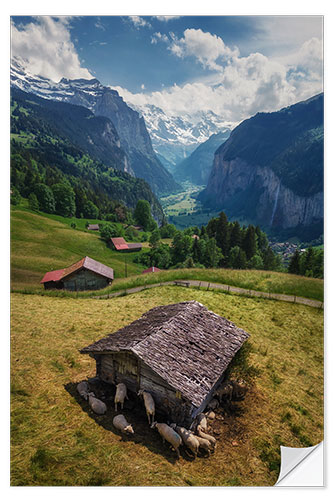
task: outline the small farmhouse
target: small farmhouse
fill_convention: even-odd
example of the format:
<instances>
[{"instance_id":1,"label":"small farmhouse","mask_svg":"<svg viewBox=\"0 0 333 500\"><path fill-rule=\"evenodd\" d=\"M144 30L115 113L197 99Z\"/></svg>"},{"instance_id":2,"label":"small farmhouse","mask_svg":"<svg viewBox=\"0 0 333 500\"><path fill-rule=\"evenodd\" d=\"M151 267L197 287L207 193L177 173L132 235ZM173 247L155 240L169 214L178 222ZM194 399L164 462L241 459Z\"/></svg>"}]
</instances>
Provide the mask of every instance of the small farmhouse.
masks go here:
<instances>
[{"instance_id":1,"label":"small farmhouse","mask_svg":"<svg viewBox=\"0 0 333 500\"><path fill-rule=\"evenodd\" d=\"M191 301L156 307L148 311L140 318L127 326L81 350L81 353L88 354L96 360L97 375L102 381L112 384L124 382L130 391L137 392L140 388L149 391L154 398L157 410L177 423L188 424L203 410L212 398L215 391L223 379L225 371L235 355L250 335L226 319L210 311L203 305L195 301Z\"/></svg>"},{"instance_id":2,"label":"small farmhouse","mask_svg":"<svg viewBox=\"0 0 333 500\"><path fill-rule=\"evenodd\" d=\"M124 238L120 237L114 237L116 238L111 238L111 245L115 250L120 251L128 251L126 252L133 251L139 251L143 248L141 243L127 243Z\"/></svg>"},{"instance_id":3,"label":"small farmhouse","mask_svg":"<svg viewBox=\"0 0 333 500\"><path fill-rule=\"evenodd\" d=\"M62 289L72 291L94 290L103 288L112 283L114 276L113 269L91 258L86 256L69 267L62 269L51 271L46 273L40 283L43 284L45 289Z\"/></svg>"},{"instance_id":4,"label":"small farmhouse","mask_svg":"<svg viewBox=\"0 0 333 500\"><path fill-rule=\"evenodd\" d=\"M153 266L149 268L144 270L142 273L142 274L151 273L159 272L160 270L160 269L154 266Z\"/></svg>"}]
</instances>

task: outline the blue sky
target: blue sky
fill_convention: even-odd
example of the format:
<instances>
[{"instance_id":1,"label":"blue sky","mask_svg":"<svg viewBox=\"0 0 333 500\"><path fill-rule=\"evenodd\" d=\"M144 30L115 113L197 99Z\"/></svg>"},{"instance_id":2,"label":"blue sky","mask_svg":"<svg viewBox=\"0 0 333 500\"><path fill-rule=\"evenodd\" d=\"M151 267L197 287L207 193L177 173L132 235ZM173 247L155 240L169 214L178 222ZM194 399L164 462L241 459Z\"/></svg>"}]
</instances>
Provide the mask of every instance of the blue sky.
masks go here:
<instances>
[{"instance_id":1,"label":"blue sky","mask_svg":"<svg viewBox=\"0 0 333 500\"><path fill-rule=\"evenodd\" d=\"M83 77L95 77L103 83L117 89L127 102L139 105L154 104L171 114L211 110L219 114L224 113L226 120L238 121L256 112L273 110L311 96L322 90L322 18L318 16L164 16L87 16L57 17L44 16L40 17L12 17L12 54L24 58L28 70L58 81L63 76L70 78Z\"/></svg>"}]
</instances>

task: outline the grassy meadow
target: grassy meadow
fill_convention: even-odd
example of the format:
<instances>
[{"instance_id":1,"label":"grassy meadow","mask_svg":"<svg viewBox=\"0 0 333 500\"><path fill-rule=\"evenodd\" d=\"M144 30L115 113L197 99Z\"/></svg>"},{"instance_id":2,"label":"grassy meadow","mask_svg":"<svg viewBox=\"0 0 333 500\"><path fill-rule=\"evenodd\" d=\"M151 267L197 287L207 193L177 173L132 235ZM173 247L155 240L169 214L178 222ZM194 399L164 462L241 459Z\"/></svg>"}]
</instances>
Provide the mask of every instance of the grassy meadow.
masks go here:
<instances>
[{"instance_id":1,"label":"grassy meadow","mask_svg":"<svg viewBox=\"0 0 333 500\"><path fill-rule=\"evenodd\" d=\"M50 270L66 267L77 261L86 255L107 265L114 269L116 277L125 277L125 255L110 249L97 233L83 230L85 221L81 221L82 228L74 229L70 227L71 219L66 219L59 216L48 217L31 211L12 208L11 213L11 285L13 290L41 290L42 288L39 283L45 273ZM137 252L126 253L127 269L127 275L139 274L145 268L132 262Z\"/></svg>"},{"instance_id":2,"label":"grassy meadow","mask_svg":"<svg viewBox=\"0 0 333 500\"><path fill-rule=\"evenodd\" d=\"M145 485L206 486L273 485L278 478L280 461L279 445L298 447L315 445L323 439L323 311L302 305L231 295L219 292L179 288L170 286L146 290L137 294L102 301L64 298L13 293L11 300L12 325L11 332L11 441L11 485ZM79 349L133 321L150 308L185 300L197 300L215 312L233 321L252 335L231 367L231 376L244 376L249 384L249 391L243 401L233 403L222 419L213 420L211 429L218 441L217 451L208 458L189 459L182 451L180 461L175 460L175 453L163 444L157 432L149 428L142 407L123 411L136 432L133 438L122 439L112 426L113 411L111 403L105 416L95 416L76 394L75 383L95 374L94 362L90 357L79 353ZM63 229L56 227L55 234Z\"/></svg>"}]
</instances>

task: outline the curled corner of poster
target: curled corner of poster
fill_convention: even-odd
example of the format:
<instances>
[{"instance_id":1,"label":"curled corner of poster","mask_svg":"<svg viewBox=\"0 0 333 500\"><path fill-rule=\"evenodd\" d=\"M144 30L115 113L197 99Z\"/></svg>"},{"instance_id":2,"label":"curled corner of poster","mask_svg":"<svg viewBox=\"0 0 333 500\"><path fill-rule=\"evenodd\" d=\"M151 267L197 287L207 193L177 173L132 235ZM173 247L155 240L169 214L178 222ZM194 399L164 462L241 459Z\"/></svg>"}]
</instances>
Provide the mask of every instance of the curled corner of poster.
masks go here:
<instances>
[{"instance_id":1,"label":"curled corner of poster","mask_svg":"<svg viewBox=\"0 0 333 500\"><path fill-rule=\"evenodd\" d=\"M320 487L324 486L324 450L323 441L317 445L305 448L294 448L281 446L281 463L280 474L275 486L281 486L316 487Z\"/></svg>"}]
</instances>

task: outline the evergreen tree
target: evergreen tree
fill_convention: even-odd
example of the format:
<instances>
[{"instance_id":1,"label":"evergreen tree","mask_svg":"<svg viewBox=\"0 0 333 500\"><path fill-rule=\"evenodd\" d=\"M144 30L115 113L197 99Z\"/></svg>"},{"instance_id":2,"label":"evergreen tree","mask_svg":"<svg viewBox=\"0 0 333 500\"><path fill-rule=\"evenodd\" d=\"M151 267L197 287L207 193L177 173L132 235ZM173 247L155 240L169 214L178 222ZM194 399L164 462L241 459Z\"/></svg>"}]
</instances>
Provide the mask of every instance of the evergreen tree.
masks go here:
<instances>
[{"instance_id":1,"label":"evergreen tree","mask_svg":"<svg viewBox=\"0 0 333 500\"><path fill-rule=\"evenodd\" d=\"M300 262L300 273L303 275L309 276L313 276L313 274L315 263L315 253L313 247L309 247L303 254L301 257Z\"/></svg>"},{"instance_id":2,"label":"evergreen tree","mask_svg":"<svg viewBox=\"0 0 333 500\"><path fill-rule=\"evenodd\" d=\"M288 273L295 274L300 274L300 253L298 249L296 249L290 260L288 267Z\"/></svg>"},{"instance_id":3,"label":"evergreen tree","mask_svg":"<svg viewBox=\"0 0 333 500\"><path fill-rule=\"evenodd\" d=\"M215 238L216 236L217 231L218 219L217 218L214 218L210 219L206 227L206 232L209 238Z\"/></svg>"},{"instance_id":4,"label":"evergreen tree","mask_svg":"<svg viewBox=\"0 0 333 500\"><path fill-rule=\"evenodd\" d=\"M199 241L196 237L193 242L192 250L192 254L194 262L200 262L200 256Z\"/></svg>"},{"instance_id":5,"label":"evergreen tree","mask_svg":"<svg viewBox=\"0 0 333 500\"><path fill-rule=\"evenodd\" d=\"M263 259L264 269L267 270L274 270L277 268L277 264L276 257L271 247L268 247L263 253Z\"/></svg>"},{"instance_id":6,"label":"evergreen tree","mask_svg":"<svg viewBox=\"0 0 333 500\"><path fill-rule=\"evenodd\" d=\"M255 255L257 250L256 235L255 229L253 225L249 225L246 231L242 247L245 252L247 260L249 260Z\"/></svg>"},{"instance_id":7,"label":"evergreen tree","mask_svg":"<svg viewBox=\"0 0 333 500\"><path fill-rule=\"evenodd\" d=\"M228 265L232 268L237 269L245 269L247 266L246 254L245 253L239 246L234 246L236 247L231 248L229 255L228 261Z\"/></svg>"},{"instance_id":8,"label":"evergreen tree","mask_svg":"<svg viewBox=\"0 0 333 500\"><path fill-rule=\"evenodd\" d=\"M160 240L160 233L158 229L155 229L151 234L150 238L149 239L149 245L154 248L157 247Z\"/></svg>"},{"instance_id":9,"label":"evergreen tree","mask_svg":"<svg viewBox=\"0 0 333 500\"><path fill-rule=\"evenodd\" d=\"M223 258L223 255L221 250L217 245L215 238L210 238L207 243L206 246L206 250L204 260L204 265L209 268L213 268L217 267L220 262Z\"/></svg>"},{"instance_id":10,"label":"evergreen tree","mask_svg":"<svg viewBox=\"0 0 333 500\"><path fill-rule=\"evenodd\" d=\"M228 220L226 214L223 212L221 212L217 220L216 225L216 242L219 248L221 249L224 256L227 256L229 252L230 244L230 237Z\"/></svg>"},{"instance_id":11,"label":"evergreen tree","mask_svg":"<svg viewBox=\"0 0 333 500\"><path fill-rule=\"evenodd\" d=\"M231 225L230 232L230 248L232 248L236 246L240 247L242 243L242 233L240 225L238 221L236 221Z\"/></svg>"}]
</instances>

